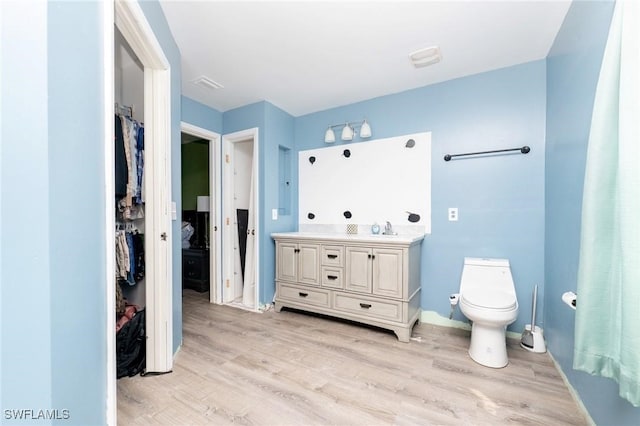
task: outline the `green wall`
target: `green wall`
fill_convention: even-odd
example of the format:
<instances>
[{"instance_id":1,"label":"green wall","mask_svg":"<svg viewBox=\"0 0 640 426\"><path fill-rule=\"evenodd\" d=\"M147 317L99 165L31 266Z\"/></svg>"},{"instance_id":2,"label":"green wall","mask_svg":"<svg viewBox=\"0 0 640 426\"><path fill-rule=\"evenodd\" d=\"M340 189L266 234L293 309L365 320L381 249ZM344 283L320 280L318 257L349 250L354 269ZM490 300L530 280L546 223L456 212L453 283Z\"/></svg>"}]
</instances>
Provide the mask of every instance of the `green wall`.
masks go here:
<instances>
[{"instance_id":1,"label":"green wall","mask_svg":"<svg viewBox=\"0 0 640 426\"><path fill-rule=\"evenodd\" d=\"M182 157L182 210L196 210L196 200L198 195L205 195L209 194L208 162L208 146L206 142L193 142L181 145Z\"/></svg>"}]
</instances>

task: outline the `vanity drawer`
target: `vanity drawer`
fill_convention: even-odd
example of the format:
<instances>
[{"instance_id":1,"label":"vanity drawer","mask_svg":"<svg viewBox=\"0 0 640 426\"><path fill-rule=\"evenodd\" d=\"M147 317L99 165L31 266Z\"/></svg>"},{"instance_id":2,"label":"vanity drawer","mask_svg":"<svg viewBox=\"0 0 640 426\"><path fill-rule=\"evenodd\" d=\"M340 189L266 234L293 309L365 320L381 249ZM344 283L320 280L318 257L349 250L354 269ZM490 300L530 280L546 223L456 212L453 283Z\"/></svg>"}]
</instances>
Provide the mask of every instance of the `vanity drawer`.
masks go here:
<instances>
[{"instance_id":1,"label":"vanity drawer","mask_svg":"<svg viewBox=\"0 0 640 426\"><path fill-rule=\"evenodd\" d=\"M337 289L344 289L343 273L343 269L339 268L323 266L321 276L321 286L325 287Z\"/></svg>"},{"instance_id":2,"label":"vanity drawer","mask_svg":"<svg viewBox=\"0 0 640 426\"><path fill-rule=\"evenodd\" d=\"M278 298L316 306L329 307L330 303L329 291L317 289L311 289L307 287L290 285L291 284L278 283Z\"/></svg>"},{"instance_id":3,"label":"vanity drawer","mask_svg":"<svg viewBox=\"0 0 640 426\"><path fill-rule=\"evenodd\" d=\"M364 298L343 293L335 292L333 295L333 308L336 310L369 317L373 318L377 318L395 321L402 321L403 317L403 302L399 301L384 300Z\"/></svg>"},{"instance_id":4,"label":"vanity drawer","mask_svg":"<svg viewBox=\"0 0 640 426\"><path fill-rule=\"evenodd\" d=\"M344 266L344 247L342 246L322 245L322 258L321 263L325 266Z\"/></svg>"}]
</instances>

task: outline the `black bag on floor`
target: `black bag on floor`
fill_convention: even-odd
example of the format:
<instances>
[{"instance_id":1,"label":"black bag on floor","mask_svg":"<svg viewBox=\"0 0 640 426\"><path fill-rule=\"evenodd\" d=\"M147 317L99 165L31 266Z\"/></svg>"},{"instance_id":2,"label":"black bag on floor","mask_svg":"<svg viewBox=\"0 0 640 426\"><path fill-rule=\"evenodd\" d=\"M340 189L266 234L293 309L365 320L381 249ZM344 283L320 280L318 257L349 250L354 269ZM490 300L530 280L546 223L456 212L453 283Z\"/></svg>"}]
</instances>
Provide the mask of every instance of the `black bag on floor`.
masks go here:
<instances>
[{"instance_id":1,"label":"black bag on floor","mask_svg":"<svg viewBox=\"0 0 640 426\"><path fill-rule=\"evenodd\" d=\"M118 332L116 336L117 379L127 376L134 376L144 371L145 365L146 344L145 333L145 310L143 309L136 313L134 317L123 326Z\"/></svg>"}]
</instances>

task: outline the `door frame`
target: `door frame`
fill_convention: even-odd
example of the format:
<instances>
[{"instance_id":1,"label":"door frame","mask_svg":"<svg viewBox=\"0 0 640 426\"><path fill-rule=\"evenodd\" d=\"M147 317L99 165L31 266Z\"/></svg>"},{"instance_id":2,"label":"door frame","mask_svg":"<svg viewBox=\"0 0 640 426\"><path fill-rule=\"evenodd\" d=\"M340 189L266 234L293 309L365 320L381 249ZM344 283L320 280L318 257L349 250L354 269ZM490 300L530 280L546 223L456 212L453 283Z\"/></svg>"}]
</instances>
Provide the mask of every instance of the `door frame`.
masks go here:
<instances>
[{"instance_id":1,"label":"door frame","mask_svg":"<svg viewBox=\"0 0 640 426\"><path fill-rule=\"evenodd\" d=\"M201 138L208 141L209 183L209 194L210 200L209 211L213 213L209 223L208 235L210 243L214 250L209 250L209 263L210 267L209 271L210 283L210 303L216 303L220 304L222 300L221 287L217 284L222 282L222 274L220 266L222 261L221 244L221 232L217 232L221 227L221 210L222 206L221 195L221 171L219 165L219 157L221 137L220 134L183 121L181 123L181 132Z\"/></svg>"},{"instance_id":2,"label":"door frame","mask_svg":"<svg viewBox=\"0 0 640 426\"><path fill-rule=\"evenodd\" d=\"M254 296L255 306L247 309L258 312L260 311L260 254L259 250L260 244L260 185L259 172L260 168L259 153L259 127L249 129L222 135L222 146L224 160L222 182L222 191L223 195L222 210L224 221L222 228L222 279L218 284L219 300L223 303L223 290L226 285L228 289L235 268L234 247L234 234L232 233L235 213L233 209L233 187L234 183L233 162L234 143L253 140L253 160L254 168L252 176L254 191L255 239L255 272L256 276L255 283L255 292Z\"/></svg>"},{"instance_id":3,"label":"door frame","mask_svg":"<svg viewBox=\"0 0 640 426\"><path fill-rule=\"evenodd\" d=\"M106 424L117 425L115 313L115 277L113 273L115 266L115 218L113 213L115 208L114 155L114 24L118 28L144 66L144 103L145 139L154 141L145 147L145 204L150 207L145 218L146 289L146 371L166 372L171 370L173 362L173 306L171 199L171 68L163 50L137 1L117 0L103 2L104 69L105 157L105 167L106 247L105 251L106 279L106 333L107 337L106 400Z\"/></svg>"}]
</instances>

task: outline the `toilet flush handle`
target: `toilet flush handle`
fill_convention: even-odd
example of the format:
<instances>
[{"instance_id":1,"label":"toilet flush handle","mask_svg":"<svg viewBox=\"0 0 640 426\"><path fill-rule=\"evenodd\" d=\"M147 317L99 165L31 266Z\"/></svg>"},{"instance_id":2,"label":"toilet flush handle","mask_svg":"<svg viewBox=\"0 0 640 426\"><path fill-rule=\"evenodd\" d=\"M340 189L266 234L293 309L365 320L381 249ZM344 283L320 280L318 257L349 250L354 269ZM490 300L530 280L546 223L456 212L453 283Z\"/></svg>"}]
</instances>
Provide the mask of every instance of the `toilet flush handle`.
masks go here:
<instances>
[{"instance_id":1,"label":"toilet flush handle","mask_svg":"<svg viewBox=\"0 0 640 426\"><path fill-rule=\"evenodd\" d=\"M449 319L452 319L455 309L459 301L459 293L455 293L457 294L452 294L449 296L450 300L450 303L451 307L450 312Z\"/></svg>"}]
</instances>

